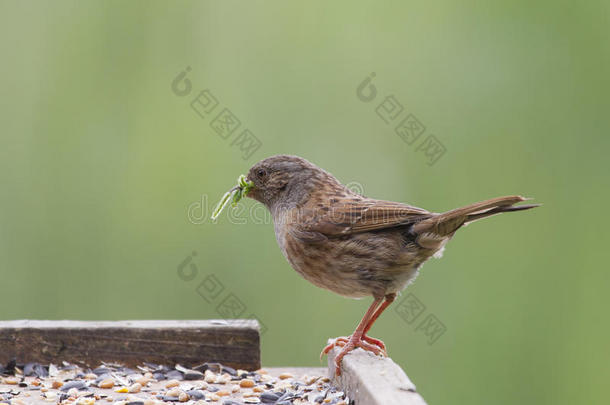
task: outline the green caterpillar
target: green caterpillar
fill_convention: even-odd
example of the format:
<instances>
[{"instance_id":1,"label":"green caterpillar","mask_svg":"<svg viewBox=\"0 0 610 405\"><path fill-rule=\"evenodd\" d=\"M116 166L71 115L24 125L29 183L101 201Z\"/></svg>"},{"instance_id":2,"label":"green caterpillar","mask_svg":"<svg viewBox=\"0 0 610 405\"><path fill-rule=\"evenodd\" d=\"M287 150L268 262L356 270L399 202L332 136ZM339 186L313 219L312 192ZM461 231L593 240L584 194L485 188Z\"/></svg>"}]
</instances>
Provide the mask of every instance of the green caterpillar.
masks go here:
<instances>
[{"instance_id":1,"label":"green caterpillar","mask_svg":"<svg viewBox=\"0 0 610 405\"><path fill-rule=\"evenodd\" d=\"M217 218L224 209L229 202L232 201L232 206L235 206L242 198L246 196L252 187L254 187L254 183L251 181L247 181L245 175L240 175L238 179L237 178L238 185L234 187L230 190L224 194L220 201L214 210L211 219L216 220Z\"/></svg>"}]
</instances>

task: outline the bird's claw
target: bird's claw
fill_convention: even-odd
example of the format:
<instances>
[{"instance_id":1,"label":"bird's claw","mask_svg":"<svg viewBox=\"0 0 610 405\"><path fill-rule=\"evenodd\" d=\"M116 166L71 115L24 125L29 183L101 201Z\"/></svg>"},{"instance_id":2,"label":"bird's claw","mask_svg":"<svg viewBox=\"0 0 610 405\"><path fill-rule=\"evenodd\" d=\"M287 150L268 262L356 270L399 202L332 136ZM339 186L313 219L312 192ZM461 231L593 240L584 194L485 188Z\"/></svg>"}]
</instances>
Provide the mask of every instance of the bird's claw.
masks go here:
<instances>
[{"instance_id":1,"label":"bird's claw","mask_svg":"<svg viewBox=\"0 0 610 405\"><path fill-rule=\"evenodd\" d=\"M384 342L378 339L363 335L362 340L363 340L381 349L383 355L387 357L387 350L385 345Z\"/></svg>"},{"instance_id":2,"label":"bird's claw","mask_svg":"<svg viewBox=\"0 0 610 405\"><path fill-rule=\"evenodd\" d=\"M381 340L369 337L365 335L360 338L356 338L352 336L346 337L344 336L335 338L332 342L323 349L320 355L320 359L332 349L337 346L342 348L335 358L336 371L336 375L341 375L341 363L342 359L347 353L359 347L366 351L372 352L376 355L387 356L385 345Z\"/></svg>"}]
</instances>

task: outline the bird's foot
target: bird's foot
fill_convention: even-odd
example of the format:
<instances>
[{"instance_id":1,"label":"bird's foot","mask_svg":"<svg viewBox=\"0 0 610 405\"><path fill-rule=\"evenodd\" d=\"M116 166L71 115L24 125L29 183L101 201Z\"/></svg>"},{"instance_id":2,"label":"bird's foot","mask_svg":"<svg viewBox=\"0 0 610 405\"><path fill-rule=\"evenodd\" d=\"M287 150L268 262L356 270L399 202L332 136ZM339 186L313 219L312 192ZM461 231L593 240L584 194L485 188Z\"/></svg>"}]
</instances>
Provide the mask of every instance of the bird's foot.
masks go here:
<instances>
[{"instance_id":1,"label":"bird's foot","mask_svg":"<svg viewBox=\"0 0 610 405\"><path fill-rule=\"evenodd\" d=\"M364 344L368 343L375 346L382 351L380 353L387 357L387 350L384 342L378 339L363 335L361 340L365 342ZM325 347L320 357L329 352L334 346L338 346L343 347L349 340L352 337L350 336L347 337L343 336L342 337L338 337L334 339L332 343ZM373 348L373 350L368 350L375 352ZM362 347L366 350L368 349Z\"/></svg>"},{"instance_id":2,"label":"bird's foot","mask_svg":"<svg viewBox=\"0 0 610 405\"><path fill-rule=\"evenodd\" d=\"M372 352L376 355L387 356L385 345L381 340L369 337L365 335L359 338L353 335L348 337L337 337L328 345L324 348L320 355L320 358L332 350L335 346L342 347L342 349L335 358L336 371L336 375L341 375L341 368L340 368L342 359L347 353L359 347L366 351Z\"/></svg>"},{"instance_id":3,"label":"bird's foot","mask_svg":"<svg viewBox=\"0 0 610 405\"><path fill-rule=\"evenodd\" d=\"M374 345L378 347L382 350L383 355L387 357L387 350L385 345L384 342L378 339L363 335L362 339L369 343Z\"/></svg>"}]
</instances>

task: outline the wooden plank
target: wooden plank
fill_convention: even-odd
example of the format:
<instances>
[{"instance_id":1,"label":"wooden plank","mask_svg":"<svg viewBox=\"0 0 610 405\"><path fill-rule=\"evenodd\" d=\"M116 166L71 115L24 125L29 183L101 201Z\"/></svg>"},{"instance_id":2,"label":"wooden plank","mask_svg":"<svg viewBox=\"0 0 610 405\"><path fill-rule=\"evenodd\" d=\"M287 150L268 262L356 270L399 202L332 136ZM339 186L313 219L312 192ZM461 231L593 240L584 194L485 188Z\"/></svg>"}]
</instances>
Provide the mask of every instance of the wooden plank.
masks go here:
<instances>
[{"instance_id":1,"label":"wooden plank","mask_svg":"<svg viewBox=\"0 0 610 405\"><path fill-rule=\"evenodd\" d=\"M341 348L334 348L328 355L328 362L329 374L338 388L346 392L350 399L354 400L356 404L379 405L426 405L425 401L417 392L415 386L401 368L389 358L384 358L374 355L359 348L351 352L344 357L342 363L342 372L341 376L336 376L334 359Z\"/></svg>"},{"instance_id":2,"label":"wooden plank","mask_svg":"<svg viewBox=\"0 0 610 405\"><path fill-rule=\"evenodd\" d=\"M0 321L0 362L5 363L13 358L22 363L32 362L47 363L65 361L96 366L101 362L119 362L133 368L143 362L173 365L178 363L188 367L207 362L218 362L231 367L247 370L255 370L260 368L260 346L259 325L256 320L197 320L171 321L167 320L101 321L55 321L18 320L14 321Z\"/></svg>"}]
</instances>

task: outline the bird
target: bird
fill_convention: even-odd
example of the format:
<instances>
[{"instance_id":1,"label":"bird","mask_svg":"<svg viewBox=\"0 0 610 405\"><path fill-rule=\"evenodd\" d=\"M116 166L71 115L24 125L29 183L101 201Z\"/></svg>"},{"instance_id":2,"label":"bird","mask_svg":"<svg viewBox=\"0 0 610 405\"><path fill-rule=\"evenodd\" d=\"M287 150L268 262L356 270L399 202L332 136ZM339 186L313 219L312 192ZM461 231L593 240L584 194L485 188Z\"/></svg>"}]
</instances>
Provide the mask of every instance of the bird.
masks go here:
<instances>
[{"instance_id":1,"label":"bird","mask_svg":"<svg viewBox=\"0 0 610 405\"><path fill-rule=\"evenodd\" d=\"M357 347L382 357L388 355L384 341L368 336L369 330L385 309L395 300L396 296L414 280L423 264L432 257L440 257L447 243L460 228L474 221L502 213L532 209L540 204L515 205L528 199L517 195L493 198L441 213L437 213L403 203L368 198L353 191L339 182L333 175L303 158L290 155L275 155L259 161L250 168L246 177L249 186L245 196L264 204L271 213L276 239L281 251L294 270L316 286L350 298L372 297L373 301L351 335L334 338L322 351L320 358L335 347L341 348L335 359L335 374L341 375L342 358Z\"/></svg>"}]
</instances>

